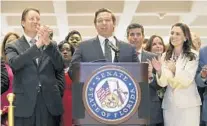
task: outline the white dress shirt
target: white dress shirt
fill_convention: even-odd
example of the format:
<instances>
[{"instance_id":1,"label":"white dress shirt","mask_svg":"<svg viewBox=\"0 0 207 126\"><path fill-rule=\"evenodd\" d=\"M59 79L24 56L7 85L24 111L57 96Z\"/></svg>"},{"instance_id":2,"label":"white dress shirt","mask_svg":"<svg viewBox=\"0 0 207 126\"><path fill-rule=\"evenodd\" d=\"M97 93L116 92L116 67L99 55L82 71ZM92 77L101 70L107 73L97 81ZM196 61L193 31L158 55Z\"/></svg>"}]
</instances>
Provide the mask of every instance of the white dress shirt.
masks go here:
<instances>
[{"instance_id":1,"label":"white dress shirt","mask_svg":"<svg viewBox=\"0 0 207 126\"><path fill-rule=\"evenodd\" d=\"M33 39L36 39L34 40L38 41L38 36L37 35L33 38L30 37L24 33L23 34L24 36L31 48L32 44L30 41Z\"/></svg>"},{"instance_id":2,"label":"white dress shirt","mask_svg":"<svg viewBox=\"0 0 207 126\"><path fill-rule=\"evenodd\" d=\"M142 62L141 60L142 56L141 58L142 54L142 47L141 49L137 51L139 55L138 56L139 61Z\"/></svg>"},{"instance_id":3,"label":"white dress shirt","mask_svg":"<svg viewBox=\"0 0 207 126\"><path fill-rule=\"evenodd\" d=\"M114 37L115 36L112 36L108 38L106 38L102 36L98 35L98 36L102 50L102 51L105 56L105 39L108 39L112 44L116 46L116 41ZM114 61L115 53L111 48L112 58L112 63Z\"/></svg>"},{"instance_id":4,"label":"white dress shirt","mask_svg":"<svg viewBox=\"0 0 207 126\"><path fill-rule=\"evenodd\" d=\"M24 36L31 48L34 44L31 43L31 40L34 39L37 41L38 41L38 36L37 35L33 38L30 37L24 33L23 34ZM40 59L36 58L36 63L39 64L39 60Z\"/></svg>"}]
</instances>

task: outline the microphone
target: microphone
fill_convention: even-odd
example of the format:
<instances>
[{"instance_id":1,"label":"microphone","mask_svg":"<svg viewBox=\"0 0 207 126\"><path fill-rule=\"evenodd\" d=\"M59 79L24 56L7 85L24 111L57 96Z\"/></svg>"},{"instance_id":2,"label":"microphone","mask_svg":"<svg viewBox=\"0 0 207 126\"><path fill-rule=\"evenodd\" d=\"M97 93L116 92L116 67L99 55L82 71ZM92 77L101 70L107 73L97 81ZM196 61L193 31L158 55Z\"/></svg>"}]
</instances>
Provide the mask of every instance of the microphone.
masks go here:
<instances>
[{"instance_id":1,"label":"microphone","mask_svg":"<svg viewBox=\"0 0 207 126\"><path fill-rule=\"evenodd\" d=\"M114 45L111 41L108 41L108 45L111 49L112 48L113 51L117 53L121 52L120 51L118 47Z\"/></svg>"}]
</instances>

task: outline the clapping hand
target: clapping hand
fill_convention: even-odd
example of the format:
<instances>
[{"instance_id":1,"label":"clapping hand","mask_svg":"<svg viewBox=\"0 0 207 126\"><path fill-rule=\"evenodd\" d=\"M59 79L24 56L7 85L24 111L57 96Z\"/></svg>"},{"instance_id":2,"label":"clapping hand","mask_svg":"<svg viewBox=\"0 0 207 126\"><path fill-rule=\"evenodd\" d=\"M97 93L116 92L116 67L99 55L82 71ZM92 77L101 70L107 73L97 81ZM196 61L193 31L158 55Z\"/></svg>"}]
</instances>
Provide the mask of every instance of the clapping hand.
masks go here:
<instances>
[{"instance_id":1,"label":"clapping hand","mask_svg":"<svg viewBox=\"0 0 207 126\"><path fill-rule=\"evenodd\" d=\"M148 58L147 60L148 66L148 78L154 77L153 76L152 71L153 73L153 67L151 62Z\"/></svg>"},{"instance_id":2,"label":"clapping hand","mask_svg":"<svg viewBox=\"0 0 207 126\"><path fill-rule=\"evenodd\" d=\"M176 67L176 62L175 61L171 59L171 60L166 61L166 65L168 68L173 74L174 75L175 75Z\"/></svg>"},{"instance_id":3,"label":"clapping hand","mask_svg":"<svg viewBox=\"0 0 207 126\"><path fill-rule=\"evenodd\" d=\"M49 45L50 43L50 37L49 39L50 34L52 31L52 29L51 29L47 26L44 25L44 26L37 27L37 31L39 39L40 42L41 40L42 45Z\"/></svg>"},{"instance_id":4,"label":"clapping hand","mask_svg":"<svg viewBox=\"0 0 207 126\"><path fill-rule=\"evenodd\" d=\"M207 65L204 65L202 68L202 69L200 73L201 77L205 79L206 77L207 79Z\"/></svg>"},{"instance_id":5,"label":"clapping hand","mask_svg":"<svg viewBox=\"0 0 207 126\"><path fill-rule=\"evenodd\" d=\"M156 71L159 77L161 74L161 70L162 64L161 63L161 59L162 58L158 57L158 61L155 57L153 58L152 59L151 63L153 67Z\"/></svg>"}]
</instances>

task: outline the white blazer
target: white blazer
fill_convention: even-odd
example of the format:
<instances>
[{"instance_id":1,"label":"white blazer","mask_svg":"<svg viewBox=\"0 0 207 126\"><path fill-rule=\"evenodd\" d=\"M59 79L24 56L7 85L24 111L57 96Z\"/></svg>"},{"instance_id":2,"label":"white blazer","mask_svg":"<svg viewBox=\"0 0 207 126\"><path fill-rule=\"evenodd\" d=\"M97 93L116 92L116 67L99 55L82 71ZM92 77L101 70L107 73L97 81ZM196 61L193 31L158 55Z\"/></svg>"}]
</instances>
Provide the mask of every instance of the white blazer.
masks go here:
<instances>
[{"instance_id":1,"label":"white blazer","mask_svg":"<svg viewBox=\"0 0 207 126\"><path fill-rule=\"evenodd\" d=\"M179 108L184 108L193 107L201 105L201 101L197 88L196 84L194 79L198 65L198 55L196 55L196 60L189 61L189 58L185 57L184 55L180 55L177 60L176 65L176 70L174 78L172 72L168 69L165 63L164 58L166 54L163 54L161 59L162 67L162 72L160 77L159 79L158 75L156 76L157 78L158 85L162 86L160 87L165 87L167 86L166 92L165 92L163 101L162 106L163 109L169 109L173 107L170 105L175 105ZM173 85L179 85L179 88L174 88Z\"/></svg>"}]
</instances>

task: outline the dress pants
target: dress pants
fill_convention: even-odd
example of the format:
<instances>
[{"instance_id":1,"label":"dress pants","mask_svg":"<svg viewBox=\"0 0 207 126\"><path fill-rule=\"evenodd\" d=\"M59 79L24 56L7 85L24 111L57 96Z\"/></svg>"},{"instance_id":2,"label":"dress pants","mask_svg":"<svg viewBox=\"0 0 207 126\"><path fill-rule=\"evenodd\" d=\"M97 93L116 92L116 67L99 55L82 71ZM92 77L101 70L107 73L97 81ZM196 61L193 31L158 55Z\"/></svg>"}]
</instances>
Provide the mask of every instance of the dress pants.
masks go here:
<instances>
[{"instance_id":1,"label":"dress pants","mask_svg":"<svg viewBox=\"0 0 207 126\"><path fill-rule=\"evenodd\" d=\"M23 117L14 117L15 126L59 126L60 124L60 116L52 116L49 112L44 101L41 90L38 94L35 108L34 112L32 116L27 118Z\"/></svg>"}]
</instances>

